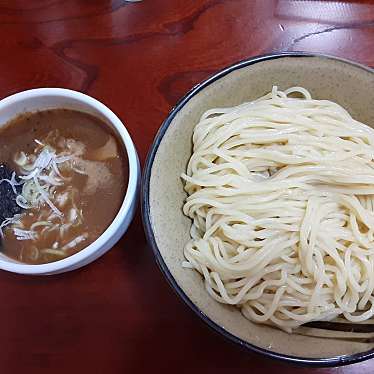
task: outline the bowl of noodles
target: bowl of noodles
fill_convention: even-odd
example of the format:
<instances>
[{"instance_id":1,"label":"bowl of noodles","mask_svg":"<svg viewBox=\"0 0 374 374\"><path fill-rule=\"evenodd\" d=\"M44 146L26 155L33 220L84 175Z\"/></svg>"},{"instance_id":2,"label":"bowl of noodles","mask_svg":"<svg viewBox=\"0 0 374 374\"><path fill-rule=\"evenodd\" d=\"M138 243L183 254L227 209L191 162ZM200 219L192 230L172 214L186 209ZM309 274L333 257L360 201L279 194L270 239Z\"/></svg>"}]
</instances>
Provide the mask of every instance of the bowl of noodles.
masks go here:
<instances>
[{"instance_id":1,"label":"bowl of noodles","mask_svg":"<svg viewBox=\"0 0 374 374\"><path fill-rule=\"evenodd\" d=\"M374 73L370 68L330 56L301 53L285 53L257 57L228 67L195 87L176 105L160 128L148 156L143 180L142 213L147 236L161 270L177 293L208 325L230 340L250 350L278 359L315 366L345 365L374 357L374 106Z\"/></svg>"}]
</instances>

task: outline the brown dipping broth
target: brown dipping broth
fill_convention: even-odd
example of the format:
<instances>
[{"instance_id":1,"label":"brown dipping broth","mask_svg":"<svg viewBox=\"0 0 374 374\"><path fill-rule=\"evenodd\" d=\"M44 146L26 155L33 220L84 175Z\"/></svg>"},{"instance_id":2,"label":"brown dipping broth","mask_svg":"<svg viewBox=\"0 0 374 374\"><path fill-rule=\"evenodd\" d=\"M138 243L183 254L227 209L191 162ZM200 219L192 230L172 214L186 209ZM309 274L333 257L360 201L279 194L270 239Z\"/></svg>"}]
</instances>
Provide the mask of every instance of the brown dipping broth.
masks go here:
<instances>
[{"instance_id":1,"label":"brown dipping broth","mask_svg":"<svg viewBox=\"0 0 374 374\"><path fill-rule=\"evenodd\" d=\"M63 185L56 188L56 193L62 192L67 189L75 189L74 200L77 207L82 212L82 223L76 227L72 227L64 234L63 243L67 243L83 233L87 233L86 239L72 248L65 249L63 256L48 253L41 254L39 250L44 248L51 248L58 238L58 234L48 233L35 240L17 240L10 225L5 230L0 249L6 255L19 261L30 264L38 264L56 261L80 251L98 238L112 222L122 204L128 183L128 163L127 158L115 133L101 120L91 115L77 111L65 109L53 109L38 112L24 114L19 116L0 129L0 163L6 164L15 171L17 175L22 175L20 168L14 161L14 157L22 151L27 155L33 154L38 145L36 139L55 148L58 152L62 151L61 144L61 139L77 141L84 144L83 163L87 176L62 167L61 173L70 178ZM29 226L44 210L46 218L51 211L46 203L37 208L25 209L23 213L22 222ZM106 144L111 137L115 141L116 147L116 156L103 160L97 160L94 153ZM70 207L66 206L58 209L66 216ZM35 255L35 246L38 249L38 256ZM82 169L79 164L77 168Z\"/></svg>"}]
</instances>

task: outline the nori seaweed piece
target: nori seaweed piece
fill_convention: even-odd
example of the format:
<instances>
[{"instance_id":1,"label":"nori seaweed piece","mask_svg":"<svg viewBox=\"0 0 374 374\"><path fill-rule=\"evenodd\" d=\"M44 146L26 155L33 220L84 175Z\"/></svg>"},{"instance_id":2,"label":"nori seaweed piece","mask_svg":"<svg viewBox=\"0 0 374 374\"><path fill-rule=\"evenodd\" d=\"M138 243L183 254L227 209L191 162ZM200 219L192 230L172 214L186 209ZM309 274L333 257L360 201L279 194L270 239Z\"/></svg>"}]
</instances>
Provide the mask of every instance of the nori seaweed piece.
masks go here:
<instances>
[{"instance_id":1,"label":"nori seaweed piece","mask_svg":"<svg viewBox=\"0 0 374 374\"><path fill-rule=\"evenodd\" d=\"M0 184L0 224L7 218L12 218L16 214L22 213L23 209L16 202L16 195L13 190L11 186L8 182L4 181ZM6 165L0 163L0 179L11 179L13 171ZM15 186L17 193L20 194L22 190L22 185L17 185L19 186Z\"/></svg>"}]
</instances>

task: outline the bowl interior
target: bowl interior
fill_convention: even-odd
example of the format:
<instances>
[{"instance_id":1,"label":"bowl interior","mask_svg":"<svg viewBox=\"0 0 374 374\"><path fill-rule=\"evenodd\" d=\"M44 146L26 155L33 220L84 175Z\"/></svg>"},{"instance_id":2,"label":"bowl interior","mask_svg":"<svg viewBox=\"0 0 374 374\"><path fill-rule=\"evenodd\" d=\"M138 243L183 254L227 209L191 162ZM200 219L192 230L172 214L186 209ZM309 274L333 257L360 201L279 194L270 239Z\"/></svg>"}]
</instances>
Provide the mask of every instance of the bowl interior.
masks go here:
<instances>
[{"instance_id":1,"label":"bowl interior","mask_svg":"<svg viewBox=\"0 0 374 374\"><path fill-rule=\"evenodd\" d=\"M209 108L231 106L257 98L270 91L274 84L283 89L293 86L302 86L308 89L314 98L332 100L347 108L353 117L369 125L374 127L374 73L357 65L335 59L319 56L284 56L276 58L260 60L255 63L243 63L235 69L222 73L217 79L212 79L187 100L180 105L159 143L150 172L149 191L149 213L152 231L160 254L159 261L163 261L175 282L195 306L214 323L223 328L229 334L240 339L244 342L279 355L288 355L306 359L327 359L340 356L354 355L371 350L374 344L353 339L347 340L337 337L329 337L329 332L323 331L324 337L289 334L274 328L255 324L244 318L237 308L217 303L206 293L202 278L196 271L182 268L181 264L184 259L183 248L189 237L191 221L182 214L183 202L186 196L179 176L185 169L192 150L191 140L193 129L202 113ZM317 329L312 335L318 335Z\"/></svg>"}]
</instances>

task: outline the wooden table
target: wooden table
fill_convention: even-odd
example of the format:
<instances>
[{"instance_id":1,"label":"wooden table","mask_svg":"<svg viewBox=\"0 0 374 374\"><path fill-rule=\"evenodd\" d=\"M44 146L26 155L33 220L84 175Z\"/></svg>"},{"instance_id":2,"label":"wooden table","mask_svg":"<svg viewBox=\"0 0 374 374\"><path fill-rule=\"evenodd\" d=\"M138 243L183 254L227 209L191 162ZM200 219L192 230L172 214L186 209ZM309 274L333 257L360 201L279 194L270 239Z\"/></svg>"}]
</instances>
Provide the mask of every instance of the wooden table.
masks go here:
<instances>
[{"instance_id":1,"label":"wooden table","mask_svg":"<svg viewBox=\"0 0 374 374\"><path fill-rule=\"evenodd\" d=\"M147 0L130 4L122 0L1 0L0 5L0 97L26 89L45 86L69 88L85 92L103 101L124 121L136 145L143 164L155 133L170 109L187 90L217 70L236 61L256 55L276 51L316 51L345 57L374 67L374 3L369 1L231 0ZM29 277L0 272L0 343L0 374L27 373L93 373L206 372L265 373L274 370L284 373L306 373L314 370L290 366L242 351L211 331L179 300L163 278L147 245L138 214L126 235L109 253L83 269L59 276ZM340 369L318 369L314 373L374 373L374 360Z\"/></svg>"}]
</instances>

